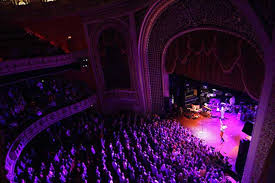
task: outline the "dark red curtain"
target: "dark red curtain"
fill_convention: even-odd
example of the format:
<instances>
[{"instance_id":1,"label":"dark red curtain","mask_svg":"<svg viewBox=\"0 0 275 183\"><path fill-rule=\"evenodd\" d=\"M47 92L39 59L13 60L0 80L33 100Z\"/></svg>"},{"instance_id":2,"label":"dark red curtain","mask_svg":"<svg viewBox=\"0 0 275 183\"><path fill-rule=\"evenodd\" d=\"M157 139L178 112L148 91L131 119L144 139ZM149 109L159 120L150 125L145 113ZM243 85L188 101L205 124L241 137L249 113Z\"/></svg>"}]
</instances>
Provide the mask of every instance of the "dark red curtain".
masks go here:
<instances>
[{"instance_id":1,"label":"dark red curtain","mask_svg":"<svg viewBox=\"0 0 275 183\"><path fill-rule=\"evenodd\" d=\"M172 42L167 51L165 63L167 73L175 73L183 75L199 81L203 81L241 91L247 92L252 98L257 99L259 98L264 77L264 64L261 57L256 52L255 48L251 47L246 41L234 36L222 32L212 31L196 31L183 35Z\"/></svg>"}]
</instances>

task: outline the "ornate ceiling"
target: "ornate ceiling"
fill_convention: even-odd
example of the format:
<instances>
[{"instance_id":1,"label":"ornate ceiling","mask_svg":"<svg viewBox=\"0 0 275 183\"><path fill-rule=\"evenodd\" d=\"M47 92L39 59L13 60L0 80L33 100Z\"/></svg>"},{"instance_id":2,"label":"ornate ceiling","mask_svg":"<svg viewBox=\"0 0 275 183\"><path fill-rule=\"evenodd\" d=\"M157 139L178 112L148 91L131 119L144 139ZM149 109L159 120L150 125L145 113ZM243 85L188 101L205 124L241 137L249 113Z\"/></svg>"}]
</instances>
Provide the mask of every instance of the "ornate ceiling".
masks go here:
<instances>
[{"instance_id":1,"label":"ornate ceiling","mask_svg":"<svg viewBox=\"0 0 275 183\"><path fill-rule=\"evenodd\" d=\"M138 22L138 27L140 27L145 13L144 8L150 6L147 4L154 0L139 0L137 1L125 0L57 0L54 2L44 3L39 0L30 0L29 5L15 5L9 0L0 0L0 20L1 25L4 25L10 30L5 33L0 32L0 37L7 38L11 37L9 40L14 40L12 37L16 37L18 33L13 33L12 27L7 24L14 24L18 28L25 29L25 31L30 32L34 35L38 35L39 39L45 40L66 51L69 46L71 51L83 50L87 48L83 26L83 21L90 20L103 20L107 18L124 15L128 16L130 12L137 12L135 16ZM68 37L70 37L71 47L68 43ZM23 36L19 36L21 40ZM16 39L12 44L16 42Z\"/></svg>"},{"instance_id":2,"label":"ornate ceiling","mask_svg":"<svg viewBox=\"0 0 275 183\"><path fill-rule=\"evenodd\" d=\"M129 0L0 0L0 18L21 20L33 18L46 18L58 16L63 16L76 14L78 12L84 11L90 8L103 6L110 3L127 1ZM266 31L270 38L272 37L272 31L275 26L275 1L271 0L248 0L251 6L252 7L264 26Z\"/></svg>"},{"instance_id":3,"label":"ornate ceiling","mask_svg":"<svg viewBox=\"0 0 275 183\"><path fill-rule=\"evenodd\" d=\"M135 17L137 24L137 30L138 34L146 12L150 6L148 2L153 2L156 0L139 0L135 1L131 0L58 0L47 2L48 0L0 0L0 18L14 23L21 26L23 28L27 28L45 37L47 40L56 42L59 47L66 47L67 36L72 36L74 41L73 45L76 45L75 50L85 49L86 48L82 22L85 18L91 20L97 20L112 16L122 16L123 11L127 16L128 8L126 12L122 6L129 6L129 11L133 10L136 11ZM249 0L250 3L255 12L260 18L266 30L271 40L272 33L275 23L275 14L274 1L272 4L272 0ZM237 11L233 11L233 15L236 19L235 23L237 27L244 27L246 24L239 17ZM246 36L253 40L255 36L246 33L250 33L251 27L249 27L243 31ZM197 11L201 11L205 12L204 9L200 10L201 3L196 3L197 1L193 0L192 2L197 5ZM188 16L189 9L185 12L179 12L180 16ZM204 17L197 16L192 18L203 21ZM15 5L23 1L28 5ZM222 20L225 24L227 26L226 20Z\"/></svg>"},{"instance_id":4,"label":"ornate ceiling","mask_svg":"<svg viewBox=\"0 0 275 183\"><path fill-rule=\"evenodd\" d=\"M273 0L249 0L249 2L251 6L254 10L257 15L260 19L264 27L265 31L268 35L271 40L272 36L272 32L275 26L275 1Z\"/></svg>"},{"instance_id":5,"label":"ornate ceiling","mask_svg":"<svg viewBox=\"0 0 275 183\"><path fill-rule=\"evenodd\" d=\"M103 6L109 3L118 1L120 0L0 0L0 17L4 17L10 19L22 20L23 19L35 17L39 18L57 16L61 16L70 15L78 12L84 10L95 7Z\"/></svg>"}]
</instances>

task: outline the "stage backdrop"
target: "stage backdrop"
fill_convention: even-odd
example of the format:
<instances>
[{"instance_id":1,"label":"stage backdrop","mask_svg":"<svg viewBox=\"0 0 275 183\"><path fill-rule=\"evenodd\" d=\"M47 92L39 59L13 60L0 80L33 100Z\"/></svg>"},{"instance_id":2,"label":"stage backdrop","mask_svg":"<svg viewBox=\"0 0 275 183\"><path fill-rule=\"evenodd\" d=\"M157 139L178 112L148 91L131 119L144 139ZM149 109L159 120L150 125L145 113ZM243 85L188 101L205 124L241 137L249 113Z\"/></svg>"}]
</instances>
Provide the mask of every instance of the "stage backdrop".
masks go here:
<instances>
[{"instance_id":1,"label":"stage backdrop","mask_svg":"<svg viewBox=\"0 0 275 183\"><path fill-rule=\"evenodd\" d=\"M261 56L256 53L256 49L250 46L245 40L223 32L203 30L204 31L196 31L182 35L173 41L168 48L165 59L165 65L167 73L174 73L184 75L195 80L207 82L240 91L247 92L252 98L257 99L259 98L264 77L265 69Z\"/></svg>"}]
</instances>

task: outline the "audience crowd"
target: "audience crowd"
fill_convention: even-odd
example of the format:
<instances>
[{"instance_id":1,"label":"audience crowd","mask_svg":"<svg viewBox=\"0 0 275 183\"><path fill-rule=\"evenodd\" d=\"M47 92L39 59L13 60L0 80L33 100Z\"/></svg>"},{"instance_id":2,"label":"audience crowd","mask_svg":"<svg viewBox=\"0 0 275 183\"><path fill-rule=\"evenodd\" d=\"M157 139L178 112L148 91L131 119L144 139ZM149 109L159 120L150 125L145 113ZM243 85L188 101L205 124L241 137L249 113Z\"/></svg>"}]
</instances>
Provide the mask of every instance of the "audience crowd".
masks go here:
<instances>
[{"instance_id":1,"label":"audience crowd","mask_svg":"<svg viewBox=\"0 0 275 183\"><path fill-rule=\"evenodd\" d=\"M21 82L6 86L1 86L0 93L0 131L1 139L0 143L1 147L1 157L4 157L4 155L10 147L11 143L19 134L21 132L32 123L39 119L45 115L58 109L77 102L92 95L87 86L83 83L79 81L75 82L69 81L62 79L57 79L54 77L47 77L45 78L41 78L31 79L25 80ZM1 163L5 161L1 159Z\"/></svg>"},{"instance_id":2,"label":"audience crowd","mask_svg":"<svg viewBox=\"0 0 275 183\"><path fill-rule=\"evenodd\" d=\"M189 130L180 125L178 121L170 119L161 119L157 116L142 118L130 113L124 114L117 116L101 116L92 109L87 110L57 123L43 132L32 141L24 151L16 166L16 173L15 182L32 182L36 183L43 182L51 183L56 182L152 182L195 182L206 183L231 182L226 179L225 172L231 169L228 159L217 152L213 148L206 145L198 138L193 136Z\"/></svg>"}]
</instances>

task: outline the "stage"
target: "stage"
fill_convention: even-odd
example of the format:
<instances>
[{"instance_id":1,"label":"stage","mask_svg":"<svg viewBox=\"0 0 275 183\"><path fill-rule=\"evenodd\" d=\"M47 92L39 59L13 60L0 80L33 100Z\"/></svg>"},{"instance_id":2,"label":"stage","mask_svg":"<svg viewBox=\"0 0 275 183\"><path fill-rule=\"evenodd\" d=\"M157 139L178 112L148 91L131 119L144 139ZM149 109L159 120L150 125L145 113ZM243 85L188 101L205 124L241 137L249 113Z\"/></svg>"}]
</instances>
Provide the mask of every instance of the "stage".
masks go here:
<instances>
[{"instance_id":1,"label":"stage","mask_svg":"<svg viewBox=\"0 0 275 183\"><path fill-rule=\"evenodd\" d=\"M247 135L241 131L245 123L238 118L237 114L232 113L225 113L225 118L223 122L227 127L224 132L223 139L224 137L224 143L221 143L220 132L220 123L219 119L220 115L220 112L213 111L211 115L216 117L209 118L201 116L197 119L189 119L183 116L179 118L180 121L183 126L191 129L193 133L196 137L200 138L205 141L206 144L215 147L215 151L220 151L224 156L228 156L230 161L229 161L232 165L235 171L235 164L238 152L239 144L241 139L245 138Z\"/></svg>"}]
</instances>

